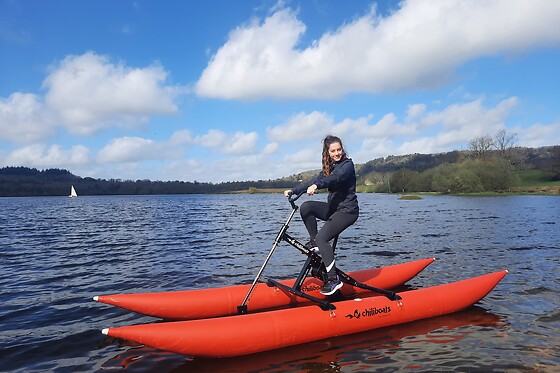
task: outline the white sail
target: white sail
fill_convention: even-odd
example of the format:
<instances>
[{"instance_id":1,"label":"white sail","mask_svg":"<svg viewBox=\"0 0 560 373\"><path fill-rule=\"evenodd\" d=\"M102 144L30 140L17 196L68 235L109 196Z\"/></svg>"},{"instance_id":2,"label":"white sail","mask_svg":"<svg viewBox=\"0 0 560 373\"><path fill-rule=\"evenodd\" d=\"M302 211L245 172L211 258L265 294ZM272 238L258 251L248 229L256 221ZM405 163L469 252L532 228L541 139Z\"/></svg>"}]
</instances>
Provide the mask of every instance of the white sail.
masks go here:
<instances>
[{"instance_id":1,"label":"white sail","mask_svg":"<svg viewBox=\"0 0 560 373\"><path fill-rule=\"evenodd\" d=\"M71 191L69 196L70 198L74 198L78 197L78 196L74 187L75 186L71 186Z\"/></svg>"}]
</instances>

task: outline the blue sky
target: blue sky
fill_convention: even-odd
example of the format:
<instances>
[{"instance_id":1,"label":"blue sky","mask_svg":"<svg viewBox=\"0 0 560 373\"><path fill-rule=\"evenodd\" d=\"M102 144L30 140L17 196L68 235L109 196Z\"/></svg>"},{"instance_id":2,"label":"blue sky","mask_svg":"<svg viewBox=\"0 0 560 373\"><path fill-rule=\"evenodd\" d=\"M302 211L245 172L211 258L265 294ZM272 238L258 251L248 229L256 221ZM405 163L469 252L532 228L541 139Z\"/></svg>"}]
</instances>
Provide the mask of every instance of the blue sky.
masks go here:
<instances>
[{"instance_id":1,"label":"blue sky","mask_svg":"<svg viewBox=\"0 0 560 373\"><path fill-rule=\"evenodd\" d=\"M327 134L339 135L356 164L391 155L440 152L467 149L469 140L503 130L517 134L517 145L534 147L560 144L560 1L551 0L341 1L148 1L0 0L0 166L26 166L40 169L62 168L82 177L220 182L277 178L320 167L321 139Z\"/></svg>"}]
</instances>

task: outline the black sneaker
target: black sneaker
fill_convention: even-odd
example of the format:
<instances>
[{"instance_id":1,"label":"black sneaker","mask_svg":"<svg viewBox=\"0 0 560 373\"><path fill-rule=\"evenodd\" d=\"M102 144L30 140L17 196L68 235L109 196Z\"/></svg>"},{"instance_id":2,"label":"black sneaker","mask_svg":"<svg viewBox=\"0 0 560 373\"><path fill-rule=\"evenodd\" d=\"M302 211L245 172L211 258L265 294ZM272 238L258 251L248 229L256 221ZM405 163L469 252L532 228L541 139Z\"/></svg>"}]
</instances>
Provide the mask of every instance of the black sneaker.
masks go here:
<instances>
[{"instance_id":1,"label":"black sneaker","mask_svg":"<svg viewBox=\"0 0 560 373\"><path fill-rule=\"evenodd\" d=\"M339 289L343 286L343 284L338 277L337 275L336 277L332 278L328 278L324 283L320 293L324 295L331 295L333 294Z\"/></svg>"},{"instance_id":2,"label":"black sneaker","mask_svg":"<svg viewBox=\"0 0 560 373\"><path fill-rule=\"evenodd\" d=\"M315 240L313 239L312 239L304 245L304 247L313 252L318 252L319 250L318 246L317 245Z\"/></svg>"}]
</instances>

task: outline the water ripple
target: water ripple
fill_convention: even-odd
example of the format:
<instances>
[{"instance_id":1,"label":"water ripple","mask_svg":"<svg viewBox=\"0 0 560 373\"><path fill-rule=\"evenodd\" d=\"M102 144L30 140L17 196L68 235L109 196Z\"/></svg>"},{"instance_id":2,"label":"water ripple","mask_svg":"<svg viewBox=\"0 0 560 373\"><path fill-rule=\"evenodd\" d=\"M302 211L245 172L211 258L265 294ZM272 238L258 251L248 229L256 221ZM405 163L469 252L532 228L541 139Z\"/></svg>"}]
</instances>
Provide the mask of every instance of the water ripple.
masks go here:
<instances>
[{"instance_id":1,"label":"water ripple","mask_svg":"<svg viewBox=\"0 0 560 373\"><path fill-rule=\"evenodd\" d=\"M105 337L98 330L107 326L152 322L153 319L91 302L93 294L157 291L223 286L251 282L271 247L272 241L290 212L285 199L279 195L251 195L125 196L65 198L0 198L0 260L4 272L0 276L0 348L1 370L70 372L121 369L138 372L147 371L395 371L547 371L560 364L559 338L560 238L556 229L560 216L560 199L555 197L471 197L426 196L420 201L399 201L395 195L360 195L361 218L341 236L337 250L337 265L349 271L435 256L439 259L409 284L413 287L426 287L506 268L511 272L478 306L461 313L308 344L248 357L216 360L192 359ZM302 263L303 257L287 245L279 245L264 275L282 278L294 277ZM290 225L290 234L305 241L307 234L298 215ZM311 198L323 200L323 194Z\"/></svg>"}]
</instances>

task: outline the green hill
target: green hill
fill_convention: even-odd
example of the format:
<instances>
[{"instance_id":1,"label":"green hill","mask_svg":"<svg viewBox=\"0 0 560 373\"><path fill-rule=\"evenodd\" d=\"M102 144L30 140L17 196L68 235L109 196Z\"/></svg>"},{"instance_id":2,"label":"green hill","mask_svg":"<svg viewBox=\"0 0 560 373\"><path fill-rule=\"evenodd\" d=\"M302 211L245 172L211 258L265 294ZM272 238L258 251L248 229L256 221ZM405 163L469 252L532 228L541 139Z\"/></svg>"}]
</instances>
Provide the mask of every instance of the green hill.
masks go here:
<instances>
[{"instance_id":1,"label":"green hill","mask_svg":"<svg viewBox=\"0 0 560 373\"><path fill-rule=\"evenodd\" d=\"M356 164L359 191L395 192L412 191L445 191L454 189L479 191L512 189L530 191L537 187L545 190L560 191L560 145L537 148L513 148L509 154L509 158L506 163L498 152L489 152L486 159L475 161L469 151L457 151L435 154L412 154L374 159L363 164ZM78 177L66 170L56 169L39 170L25 167L5 167L0 170L0 196L34 196L69 195L70 185L74 185L80 195L151 194L225 193L239 191L267 191L287 188L303 180L311 180L320 170L310 170L273 180L244 181L221 183L207 183L176 181L125 180L115 179L108 180Z\"/></svg>"}]
</instances>

